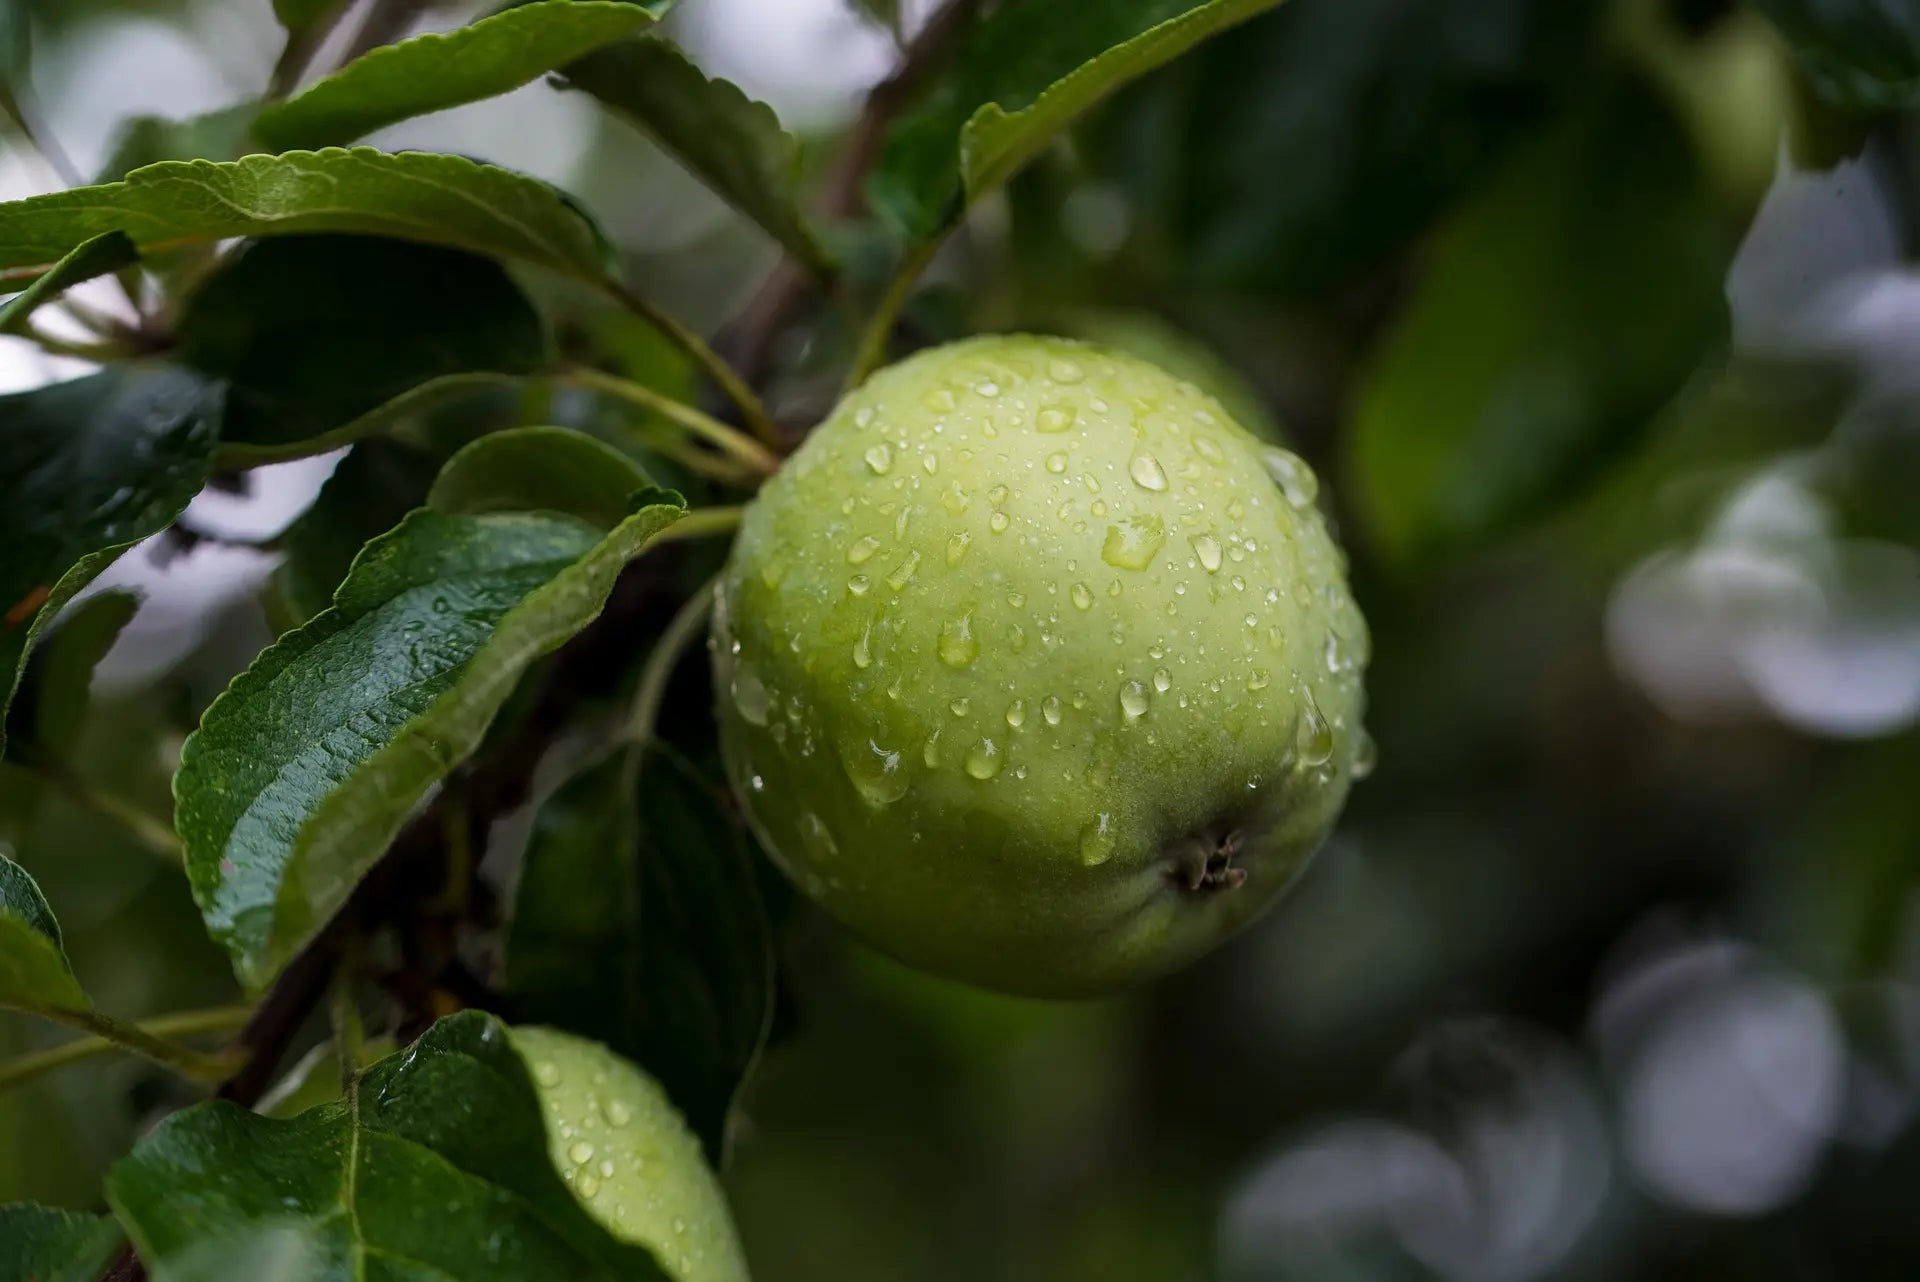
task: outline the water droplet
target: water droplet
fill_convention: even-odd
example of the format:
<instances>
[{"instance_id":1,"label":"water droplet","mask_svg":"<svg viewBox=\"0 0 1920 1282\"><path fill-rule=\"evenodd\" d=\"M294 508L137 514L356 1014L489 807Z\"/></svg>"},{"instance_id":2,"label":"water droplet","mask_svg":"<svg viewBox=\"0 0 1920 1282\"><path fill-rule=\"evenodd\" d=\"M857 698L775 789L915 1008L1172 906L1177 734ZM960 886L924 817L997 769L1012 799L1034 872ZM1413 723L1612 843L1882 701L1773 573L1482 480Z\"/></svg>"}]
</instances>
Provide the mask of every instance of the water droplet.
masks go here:
<instances>
[{"instance_id":1,"label":"water droplet","mask_svg":"<svg viewBox=\"0 0 1920 1282\"><path fill-rule=\"evenodd\" d=\"M568 1150L568 1159L576 1165L582 1165L591 1160L595 1152L593 1145L585 1141L577 1141Z\"/></svg>"},{"instance_id":2,"label":"water droplet","mask_svg":"<svg viewBox=\"0 0 1920 1282\"><path fill-rule=\"evenodd\" d=\"M1016 729L1024 725L1026 718L1026 705L1024 700L1016 699L1008 707L1005 714L1005 718L1009 726Z\"/></svg>"},{"instance_id":3,"label":"water droplet","mask_svg":"<svg viewBox=\"0 0 1920 1282\"><path fill-rule=\"evenodd\" d=\"M996 533L1004 532L1007 528L1009 523L1007 515L1001 511L994 511L989 518L989 528Z\"/></svg>"},{"instance_id":4,"label":"water droplet","mask_svg":"<svg viewBox=\"0 0 1920 1282\"><path fill-rule=\"evenodd\" d=\"M1262 452L1262 458L1270 475L1292 507L1302 509L1312 505L1317 497L1317 479L1308 465L1292 452L1277 448L1268 448Z\"/></svg>"},{"instance_id":5,"label":"water droplet","mask_svg":"<svg viewBox=\"0 0 1920 1282\"><path fill-rule=\"evenodd\" d=\"M875 416L875 409L870 406L863 406L854 414L854 422L856 427L864 428L870 425Z\"/></svg>"},{"instance_id":6,"label":"water droplet","mask_svg":"<svg viewBox=\"0 0 1920 1282\"><path fill-rule=\"evenodd\" d=\"M921 399L923 406L938 413L949 413L957 407L957 400L952 390L944 387L929 390Z\"/></svg>"},{"instance_id":7,"label":"water droplet","mask_svg":"<svg viewBox=\"0 0 1920 1282\"><path fill-rule=\"evenodd\" d=\"M1258 691L1267 688L1270 684L1270 675L1267 670L1256 668L1249 673L1246 684L1248 691Z\"/></svg>"},{"instance_id":8,"label":"water droplet","mask_svg":"<svg viewBox=\"0 0 1920 1282\"><path fill-rule=\"evenodd\" d=\"M990 503L995 506L1003 505L1007 500L1010 493L1008 487L1003 484L997 484L988 491L987 497Z\"/></svg>"},{"instance_id":9,"label":"water droplet","mask_svg":"<svg viewBox=\"0 0 1920 1282\"><path fill-rule=\"evenodd\" d=\"M909 551L907 557L888 575L887 582L894 591L901 591L916 573L921 559L919 551Z\"/></svg>"},{"instance_id":10,"label":"water droplet","mask_svg":"<svg viewBox=\"0 0 1920 1282\"><path fill-rule=\"evenodd\" d=\"M732 683L732 690L736 708L748 722L757 726L765 726L769 718L769 697L764 684L753 667L743 660L736 669Z\"/></svg>"},{"instance_id":11,"label":"water droplet","mask_svg":"<svg viewBox=\"0 0 1920 1282\"><path fill-rule=\"evenodd\" d=\"M615 1128L624 1127L631 1121L632 1115L630 1107L622 1101L614 1099L606 1102L603 1112L608 1123Z\"/></svg>"},{"instance_id":12,"label":"water droplet","mask_svg":"<svg viewBox=\"0 0 1920 1282\"><path fill-rule=\"evenodd\" d=\"M1016 653L1023 652L1027 645L1028 637L1024 628L1017 624L1009 626L1008 638L1011 649Z\"/></svg>"},{"instance_id":13,"label":"water droplet","mask_svg":"<svg viewBox=\"0 0 1920 1282\"><path fill-rule=\"evenodd\" d=\"M855 596L865 595L869 590L872 583L866 574L854 574L849 579L847 583L848 590Z\"/></svg>"},{"instance_id":14,"label":"water droplet","mask_svg":"<svg viewBox=\"0 0 1920 1282\"><path fill-rule=\"evenodd\" d=\"M1003 764L1001 750L992 740L982 738L968 751L964 764L965 771L975 779L985 781L999 774Z\"/></svg>"},{"instance_id":15,"label":"water droplet","mask_svg":"<svg viewBox=\"0 0 1920 1282\"><path fill-rule=\"evenodd\" d=\"M1049 726L1058 726L1061 722L1063 715L1063 708L1061 700L1056 696L1049 695L1042 703L1042 715Z\"/></svg>"},{"instance_id":16,"label":"water droplet","mask_svg":"<svg viewBox=\"0 0 1920 1282\"><path fill-rule=\"evenodd\" d=\"M1119 704L1127 721L1135 720L1145 715L1149 707L1149 698L1145 685L1137 680L1129 680L1122 685L1119 694Z\"/></svg>"},{"instance_id":17,"label":"water droplet","mask_svg":"<svg viewBox=\"0 0 1920 1282\"><path fill-rule=\"evenodd\" d=\"M1022 608L1025 604L1027 599L1025 594L1017 591L1010 591L1006 598L1008 605L1016 609Z\"/></svg>"},{"instance_id":18,"label":"water droplet","mask_svg":"<svg viewBox=\"0 0 1920 1282\"><path fill-rule=\"evenodd\" d=\"M939 635L938 648L939 658L948 666L958 669L968 667L978 656L980 646L973 629L973 614L968 612L943 624Z\"/></svg>"},{"instance_id":19,"label":"water droplet","mask_svg":"<svg viewBox=\"0 0 1920 1282\"><path fill-rule=\"evenodd\" d=\"M1040 433L1053 434L1064 433L1073 427L1077 419L1077 409L1069 404L1057 404L1041 408L1036 417L1036 428Z\"/></svg>"},{"instance_id":20,"label":"water droplet","mask_svg":"<svg viewBox=\"0 0 1920 1282\"><path fill-rule=\"evenodd\" d=\"M575 1183L575 1187L580 1196L591 1199L596 1197L601 1188L600 1179L590 1172L580 1172Z\"/></svg>"},{"instance_id":21,"label":"water droplet","mask_svg":"<svg viewBox=\"0 0 1920 1282\"><path fill-rule=\"evenodd\" d=\"M810 811L801 815L800 826L803 841L817 857L832 858L838 855L837 844L823 820L816 814Z\"/></svg>"},{"instance_id":22,"label":"water droplet","mask_svg":"<svg viewBox=\"0 0 1920 1282\"><path fill-rule=\"evenodd\" d=\"M550 1062L539 1062L535 1068L535 1076L540 1084L550 1088L558 1085L561 1079L561 1075L557 1066Z\"/></svg>"},{"instance_id":23,"label":"water droplet","mask_svg":"<svg viewBox=\"0 0 1920 1282\"><path fill-rule=\"evenodd\" d=\"M1067 464L1067 455L1063 452L1054 452L1046 457L1045 466L1048 472L1055 474L1060 474L1064 472Z\"/></svg>"},{"instance_id":24,"label":"water droplet","mask_svg":"<svg viewBox=\"0 0 1920 1282\"><path fill-rule=\"evenodd\" d=\"M1209 436L1197 434L1193 439L1193 445L1195 450L1202 458L1211 463L1218 465L1225 464L1225 454L1217 443Z\"/></svg>"},{"instance_id":25,"label":"water droplet","mask_svg":"<svg viewBox=\"0 0 1920 1282\"><path fill-rule=\"evenodd\" d=\"M1191 542L1201 566L1209 573L1217 573L1222 563L1221 548L1217 540L1209 534L1202 534L1192 537Z\"/></svg>"},{"instance_id":26,"label":"water droplet","mask_svg":"<svg viewBox=\"0 0 1920 1282\"><path fill-rule=\"evenodd\" d=\"M870 470L877 475L884 475L891 470L893 460L891 448L882 441L870 447L865 451L863 456Z\"/></svg>"},{"instance_id":27,"label":"water droplet","mask_svg":"<svg viewBox=\"0 0 1920 1282\"><path fill-rule=\"evenodd\" d=\"M1164 693L1170 689L1172 678L1168 669L1163 667L1156 670L1153 676L1153 683L1156 691Z\"/></svg>"},{"instance_id":28,"label":"water droplet","mask_svg":"<svg viewBox=\"0 0 1920 1282\"><path fill-rule=\"evenodd\" d=\"M1048 375L1055 383L1072 384L1082 381L1086 375L1084 370L1078 363L1065 359L1054 359L1048 364Z\"/></svg>"},{"instance_id":29,"label":"water droplet","mask_svg":"<svg viewBox=\"0 0 1920 1282\"><path fill-rule=\"evenodd\" d=\"M1358 781L1368 778L1376 769L1378 758L1378 750L1376 740L1362 727L1356 727L1352 759L1350 767L1353 780Z\"/></svg>"},{"instance_id":30,"label":"water droplet","mask_svg":"<svg viewBox=\"0 0 1920 1282\"><path fill-rule=\"evenodd\" d=\"M846 556L848 563L856 565L862 564L871 559L881 546L878 540L870 536L863 536L849 547Z\"/></svg>"},{"instance_id":31,"label":"water droplet","mask_svg":"<svg viewBox=\"0 0 1920 1282\"><path fill-rule=\"evenodd\" d=\"M950 712L956 717L963 717L969 712L970 702L966 697L956 697L950 701L949 706Z\"/></svg>"},{"instance_id":32,"label":"water droplet","mask_svg":"<svg viewBox=\"0 0 1920 1282\"><path fill-rule=\"evenodd\" d=\"M1164 522L1157 516L1147 514L1127 517L1108 527L1101 554L1104 562L1117 568L1140 570L1147 568L1165 543L1166 535Z\"/></svg>"},{"instance_id":33,"label":"water droplet","mask_svg":"<svg viewBox=\"0 0 1920 1282\"><path fill-rule=\"evenodd\" d=\"M784 579L788 568L784 560L776 558L769 561L761 570L760 576L765 586L769 588L777 588Z\"/></svg>"},{"instance_id":34,"label":"water droplet","mask_svg":"<svg viewBox=\"0 0 1920 1282\"><path fill-rule=\"evenodd\" d=\"M941 502L946 511L953 515L960 515L970 503L970 496L956 480L942 497Z\"/></svg>"},{"instance_id":35,"label":"water droplet","mask_svg":"<svg viewBox=\"0 0 1920 1282\"><path fill-rule=\"evenodd\" d=\"M1167 476L1157 459L1149 453L1142 452L1134 455L1129 464L1129 473L1135 483L1144 489L1157 492L1166 490L1168 486Z\"/></svg>"},{"instance_id":36,"label":"water droplet","mask_svg":"<svg viewBox=\"0 0 1920 1282\"><path fill-rule=\"evenodd\" d=\"M1335 744L1333 732L1315 701L1312 691L1309 687L1304 692L1304 706L1298 730L1298 746L1301 760L1305 765L1317 767L1326 764L1331 758Z\"/></svg>"},{"instance_id":37,"label":"water droplet","mask_svg":"<svg viewBox=\"0 0 1920 1282\"><path fill-rule=\"evenodd\" d=\"M1329 673L1338 674L1349 665L1340 635L1330 630L1326 640L1324 655L1325 665Z\"/></svg>"},{"instance_id":38,"label":"water droplet","mask_svg":"<svg viewBox=\"0 0 1920 1282\"><path fill-rule=\"evenodd\" d=\"M922 455L922 467L927 474L932 475L937 473L939 465L938 455L930 451Z\"/></svg>"},{"instance_id":39,"label":"water droplet","mask_svg":"<svg viewBox=\"0 0 1920 1282\"><path fill-rule=\"evenodd\" d=\"M850 780L863 798L876 808L893 804L906 794L910 781L906 770L902 768L902 754L870 739L863 743L850 746L842 755L842 763Z\"/></svg>"},{"instance_id":40,"label":"water droplet","mask_svg":"<svg viewBox=\"0 0 1920 1282\"><path fill-rule=\"evenodd\" d=\"M1247 583L1243 576L1236 574L1231 576L1230 583L1233 588L1237 591L1245 591Z\"/></svg>"},{"instance_id":41,"label":"water droplet","mask_svg":"<svg viewBox=\"0 0 1920 1282\"><path fill-rule=\"evenodd\" d=\"M1087 584L1083 582L1075 582L1069 592L1074 605L1082 611L1090 609L1094 601L1093 595Z\"/></svg>"},{"instance_id":42,"label":"water droplet","mask_svg":"<svg viewBox=\"0 0 1920 1282\"><path fill-rule=\"evenodd\" d=\"M1087 866L1097 866L1111 859L1117 848L1117 831L1112 815L1103 812L1083 828L1080 837L1080 853L1083 864Z\"/></svg>"},{"instance_id":43,"label":"water droplet","mask_svg":"<svg viewBox=\"0 0 1920 1282\"><path fill-rule=\"evenodd\" d=\"M863 670L871 666L873 659L871 643L871 624L867 624L852 649L852 659L857 668Z\"/></svg>"},{"instance_id":44,"label":"water droplet","mask_svg":"<svg viewBox=\"0 0 1920 1282\"><path fill-rule=\"evenodd\" d=\"M1001 389L997 383L990 380L977 384L973 390L982 397L989 399L997 398L1001 394Z\"/></svg>"},{"instance_id":45,"label":"water droplet","mask_svg":"<svg viewBox=\"0 0 1920 1282\"><path fill-rule=\"evenodd\" d=\"M936 728L923 744L922 755L923 764L929 769L937 768L940 762L939 742L940 731Z\"/></svg>"}]
</instances>

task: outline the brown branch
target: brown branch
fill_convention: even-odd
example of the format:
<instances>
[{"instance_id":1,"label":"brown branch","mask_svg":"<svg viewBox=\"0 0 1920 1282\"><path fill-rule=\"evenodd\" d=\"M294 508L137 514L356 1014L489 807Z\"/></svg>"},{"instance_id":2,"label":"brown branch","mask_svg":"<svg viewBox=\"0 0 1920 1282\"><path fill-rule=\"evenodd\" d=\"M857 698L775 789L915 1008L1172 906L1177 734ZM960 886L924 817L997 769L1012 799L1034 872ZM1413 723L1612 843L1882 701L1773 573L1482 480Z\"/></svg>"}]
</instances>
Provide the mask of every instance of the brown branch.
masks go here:
<instances>
[{"instance_id":1,"label":"brown branch","mask_svg":"<svg viewBox=\"0 0 1920 1282\"><path fill-rule=\"evenodd\" d=\"M888 130L922 88L929 75L941 65L980 6L981 0L946 0L907 45L895 71L869 91L862 110L834 164L821 183L817 209L824 218L850 219L863 212L865 183L882 150ZM760 384L775 341L803 300L812 281L807 271L789 257L784 259L769 273L731 326L733 365L750 383Z\"/></svg>"}]
</instances>

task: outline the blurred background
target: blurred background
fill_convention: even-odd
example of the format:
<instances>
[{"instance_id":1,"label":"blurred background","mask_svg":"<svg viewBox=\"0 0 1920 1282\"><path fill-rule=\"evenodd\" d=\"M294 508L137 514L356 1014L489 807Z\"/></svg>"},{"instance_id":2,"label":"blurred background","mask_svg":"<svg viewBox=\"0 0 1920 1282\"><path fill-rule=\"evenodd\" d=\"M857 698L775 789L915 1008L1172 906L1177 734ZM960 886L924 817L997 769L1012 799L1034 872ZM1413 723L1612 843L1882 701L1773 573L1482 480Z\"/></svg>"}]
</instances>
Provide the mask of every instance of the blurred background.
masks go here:
<instances>
[{"instance_id":1,"label":"blurred background","mask_svg":"<svg viewBox=\"0 0 1920 1282\"><path fill-rule=\"evenodd\" d=\"M797 908L787 925L784 1027L749 1089L728 1187L760 1282L1081 1282L1912 1278L1920 1275L1920 281L1920 15L1908 0L1293 0L1108 102L975 218L939 261L911 313L924 335L1041 327L1129 345L1201 380L1316 464L1374 634L1369 713L1379 764L1295 894L1256 928L1191 971L1111 1002L1060 1006L999 999L906 972ZM103 668L73 750L87 775L164 814L171 761L202 707L272 634L262 599L277 562L271 544L338 460L259 472L247 494L205 494L188 516L207 540L136 549L102 582L146 597ZM710 330L732 318L776 259L771 247L637 134L576 96L542 86L386 131L378 145L460 151L567 185L601 217L653 295ZM107 171L133 117L186 118L259 91L281 41L267 0L18 0L0 9L31 32L31 69L14 73L78 174ZM177 869L25 772L0 766L0 845L34 872L61 917L77 973L107 1008L136 1015L233 999ZM704 66L774 105L818 167L927 6L834 0L683 0L670 29ZM143 1064L99 1061L0 1096L0 1198L94 1206L101 1172L175 1089ZM830 316L802 316L772 362L782 412L801 421L823 409L849 342ZM0 338L0 392L28 388L87 367ZM62 186L46 160L1 139L0 198ZM0 1058L59 1038L0 1013ZM453 26L477 6L425 6L418 28ZM851 229L843 250L872 256L872 234Z\"/></svg>"}]
</instances>

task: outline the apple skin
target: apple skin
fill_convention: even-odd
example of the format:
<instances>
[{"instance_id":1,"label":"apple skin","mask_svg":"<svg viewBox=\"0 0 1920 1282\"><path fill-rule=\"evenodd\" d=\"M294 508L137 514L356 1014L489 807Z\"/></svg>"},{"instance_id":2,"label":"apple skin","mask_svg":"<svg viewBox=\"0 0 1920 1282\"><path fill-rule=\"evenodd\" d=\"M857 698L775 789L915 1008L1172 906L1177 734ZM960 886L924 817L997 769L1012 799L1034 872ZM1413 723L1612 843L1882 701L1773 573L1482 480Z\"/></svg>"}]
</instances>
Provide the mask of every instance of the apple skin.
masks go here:
<instances>
[{"instance_id":1,"label":"apple skin","mask_svg":"<svg viewBox=\"0 0 1920 1282\"><path fill-rule=\"evenodd\" d=\"M699 1142L661 1086L651 1076L599 1043L547 1027L519 1026L510 1030L510 1041L526 1065L540 1100L553 1162L584 1210L619 1240L648 1247L665 1273L677 1282L749 1282L748 1272L727 1203Z\"/></svg>"},{"instance_id":2,"label":"apple skin","mask_svg":"<svg viewBox=\"0 0 1920 1282\"><path fill-rule=\"evenodd\" d=\"M975 338L921 353L877 374L835 408L749 507L717 594L712 630L717 709L730 782L768 853L808 896L869 941L911 965L993 989L1033 996L1093 996L1170 971L1214 947L1273 903L1325 837L1373 750L1360 723L1368 639L1304 462L1243 432L1214 398L1136 357L1064 339L1014 335Z\"/></svg>"}]
</instances>

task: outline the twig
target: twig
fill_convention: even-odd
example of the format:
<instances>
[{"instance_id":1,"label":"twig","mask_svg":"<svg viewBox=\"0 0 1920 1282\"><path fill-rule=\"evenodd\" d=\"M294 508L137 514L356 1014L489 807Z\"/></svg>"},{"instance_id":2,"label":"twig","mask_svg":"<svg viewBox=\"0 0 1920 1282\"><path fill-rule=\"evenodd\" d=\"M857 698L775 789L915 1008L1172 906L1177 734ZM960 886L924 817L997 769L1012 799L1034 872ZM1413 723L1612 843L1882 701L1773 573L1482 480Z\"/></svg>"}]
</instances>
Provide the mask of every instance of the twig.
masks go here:
<instances>
[{"instance_id":1,"label":"twig","mask_svg":"<svg viewBox=\"0 0 1920 1282\"><path fill-rule=\"evenodd\" d=\"M852 218L863 211L865 180L879 157L890 126L943 61L980 6L980 0L948 0L926 22L905 48L896 71L871 89L839 155L822 183L817 207L822 215L834 219ZM804 296L811 277L791 259L785 257L763 281L732 326L731 349L738 368L750 382L759 383L774 342Z\"/></svg>"},{"instance_id":2,"label":"twig","mask_svg":"<svg viewBox=\"0 0 1920 1282\"><path fill-rule=\"evenodd\" d=\"M40 157L58 181L67 187L86 186L86 179L50 131L31 90L24 82L16 81L0 87L0 103L29 147Z\"/></svg>"},{"instance_id":3,"label":"twig","mask_svg":"<svg viewBox=\"0 0 1920 1282\"><path fill-rule=\"evenodd\" d=\"M170 824L124 798L101 789L63 761L31 759L7 763L35 775L69 800L116 825L150 851L177 865L184 859L180 840Z\"/></svg>"},{"instance_id":4,"label":"twig","mask_svg":"<svg viewBox=\"0 0 1920 1282\"><path fill-rule=\"evenodd\" d=\"M695 408L637 383L588 367L574 367L561 376L578 385L602 392L651 410L671 420L762 476L772 475L779 467L779 458L757 441Z\"/></svg>"},{"instance_id":5,"label":"twig","mask_svg":"<svg viewBox=\"0 0 1920 1282\"><path fill-rule=\"evenodd\" d=\"M747 427L765 445L777 449L781 443L781 434L759 397L748 384L702 337L639 293L618 282L610 282L605 288L623 305L654 326L698 365L740 413Z\"/></svg>"},{"instance_id":6,"label":"twig","mask_svg":"<svg viewBox=\"0 0 1920 1282\"><path fill-rule=\"evenodd\" d=\"M152 1033L139 1024L121 1020L95 1010L36 1009L34 1013L52 1021L105 1040L131 1053L137 1054L194 1080L208 1082L218 1082L234 1071L237 1062L233 1053L206 1054L174 1043Z\"/></svg>"},{"instance_id":7,"label":"twig","mask_svg":"<svg viewBox=\"0 0 1920 1282\"><path fill-rule=\"evenodd\" d=\"M284 97L294 88L331 32L352 6L352 0L336 0L314 21L288 35L285 45L270 74L266 95L270 100Z\"/></svg>"},{"instance_id":8,"label":"twig","mask_svg":"<svg viewBox=\"0 0 1920 1282\"><path fill-rule=\"evenodd\" d=\"M121 1041L101 1034L89 1034L39 1052L19 1057L0 1065L0 1092L21 1085L50 1071L106 1053L127 1048ZM131 1026L156 1039L165 1039L231 1031L241 1026L252 1014L250 1006L226 1006L211 1009L190 1011L134 1022Z\"/></svg>"},{"instance_id":9,"label":"twig","mask_svg":"<svg viewBox=\"0 0 1920 1282\"><path fill-rule=\"evenodd\" d=\"M373 0L365 18L340 57L341 66L377 48L393 42L401 36L418 12L426 8L427 0Z\"/></svg>"},{"instance_id":10,"label":"twig","mask_svg":"<svg viewBox=\"0 0 1920 1282\"><path fill-rule=\"evenodd\" d=\"M691 596L669 622L658 638L644 665L626 726L626 738L637 748L644 748L655 736L660 711L671 676L685 652L705 631L708 616L713 606L718 579L707 582ZM698 517L698 512L680 522Z\"/></svg>"},{"instance_id":11,"label":"twig","mask_svg":"<svg viewBox=\"0 0 1920 1282\"><path fill-rule=\"evenodd\" d=\"M918 280L939 249L941 242L937 237L918 242L903 258L863 332L843 388L843 394L859 387L887 356L896 323Z\"/></svg>"}]
</instances>

